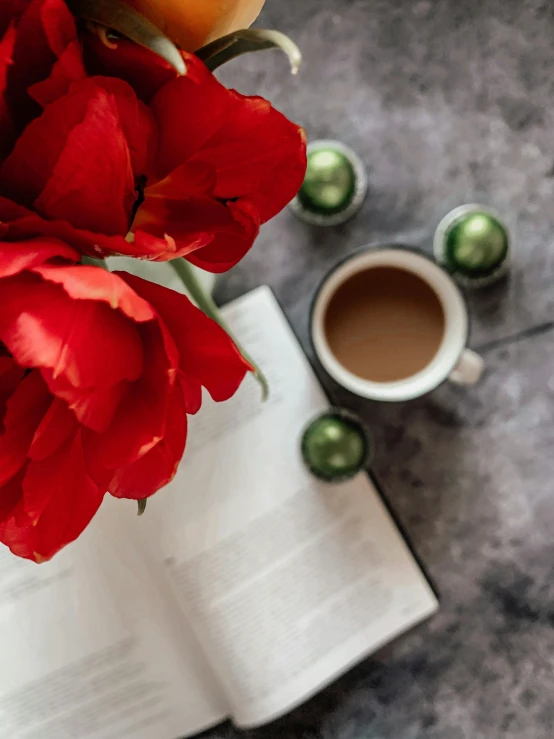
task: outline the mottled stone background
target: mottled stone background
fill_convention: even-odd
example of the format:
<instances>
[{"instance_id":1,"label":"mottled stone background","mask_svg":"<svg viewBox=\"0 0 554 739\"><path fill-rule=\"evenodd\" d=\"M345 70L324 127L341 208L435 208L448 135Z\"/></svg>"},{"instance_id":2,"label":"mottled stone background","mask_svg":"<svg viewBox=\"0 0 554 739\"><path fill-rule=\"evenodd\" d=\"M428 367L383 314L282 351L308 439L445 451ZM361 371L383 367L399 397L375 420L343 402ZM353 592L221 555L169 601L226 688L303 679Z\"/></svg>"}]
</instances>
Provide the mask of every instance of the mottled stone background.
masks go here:
<instances>
[{"instance_id":1,"label":"mottled stone background","mask_svg":"<svg viewBox=\"0 0 554 739\"><path fill-rule=\"evenodd\" d=\"M368 165L370 194L359 216L341 228L323 230L303 225L287 210L266 227L250 255L218 284L217 299L226 301L262 283L270 283L308 352L308 307L318 281L334 262L369 241L400 241L429 249L433 227L445 210L478 192L502 211L515 228L516 246L511 281L470 298L473 320L472 346L483 350L488 368L484 381L475 389L441 388L425 399L395 406L361 402L321 377L334 399L362 413L375 432L378 449L375 471L442 594L441 614L377 659L369 659L306 705L273 726L244 734L250 739L547 739L554 737L554 337L554 7L544 0L269 0L259 24L288 32L302 47L306 62L298 78L288 76L286 59L271 53L237 60L221 76L243 92L263 94L306 128L310 137L337 137L354 148ZM228 725L204 735L210 739L244 736Z\"/></svg>"}]
</instances>

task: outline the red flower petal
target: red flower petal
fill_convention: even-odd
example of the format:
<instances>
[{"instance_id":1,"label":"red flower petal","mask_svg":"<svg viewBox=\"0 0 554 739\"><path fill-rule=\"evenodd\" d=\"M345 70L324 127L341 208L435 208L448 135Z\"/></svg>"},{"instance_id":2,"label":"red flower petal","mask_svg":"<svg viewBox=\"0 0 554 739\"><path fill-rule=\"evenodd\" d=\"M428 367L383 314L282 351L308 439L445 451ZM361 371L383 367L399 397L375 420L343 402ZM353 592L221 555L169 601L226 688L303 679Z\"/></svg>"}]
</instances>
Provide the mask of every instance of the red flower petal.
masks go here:
<instances>
[{"instance_id":1,"label":"red flower petal","mask_svg":"<svg viewBox=\"0 0 554 739\"><path fill-rule=\"evenodd\" d=\"M77 538L90 522L97 511L104 497L104 491L94 484L89 477L84 462L80 434L67 442L53 455L40 462L31 462L25 471L6 488L0 488L0 499L10 503L0 508L0 540L9 547L14 554L39 562L49 559L64 546Z\"/></svg>"},{"instance_id":2,"label":"red flower petal","mask_svg":"<svg viewBox=\"0 0 554 739\"><path fill-rule=\"evenodd\" d=\"M61 287L42 281L37 277L26 274L13 278L9 278L1 282L3 305L0 315L0 337L21 366L51 368L55 376L62 375L75 387L108 387L124 380L136 380L142 372L143 362L142 344L135 325L119 312L102 303L90 300L71 300Z\"/></svg>"},{"instance_id":3,"label":"red flower petal","mask_svg":"<svg viewBox=\"0 0 554 739\"><path fill-rule=\"evenodd\" d=\"M157 131L153 114L137 97L132 88L125 81L109 77L94 77L87 83L102 88L109 94L117 110L118 121L125 136L130 153L134 173L138 175L144 174L147 168L148 156L154 154L157 147Z\"/></svg>"},{"instance_id":4,"label":"red flower petal","mask_svg":"<svg viewBox=\"0 0 554 739\"><path fill-rule=\"evenodd\" d=\"M164 234L163 238L158 237L137 228L132 235L132 241L127 246L127 250L118 252L122 255L134 256L140 258L146 258L152 261L159 262L168 261L183 255L183 250L178 248L174 240L171 236Z\"/></svg>"},{"instance_id":5,"label":"red flower petal","mask_svg":"<svg viewBox=\"0 0 554 739\"><path fill-rule=\"evenodd\" d=\"M89 524L99 508L105 493L89 477L85 465L80 432L73 439L68 441L54 454L42 461L30 463L23 482L24 498L24 509L32 526L19 524L15 517L7 524L2 538L16 554L40 561L48 560L63 547L77 538Z\"/></svg>"},{"instance_id":6,"label":"red flower petal","mask_svg":"<svg viewBox=\"0 0 554 739\"><path fill-rule=\"evenodd\" d=\"M223 87L198 59L186 57L191 73L167 83L153 99L151 107L158 122L160 133L160 145L156 164L158 177L163 178L187 161L208 166L215 173L216 186L210 194L222 201L248 198L258 211L261 222L265 222L282 210L298 191L304 179L306 168L306 140L304 131L273 108L269 102L259 97L247 97Z\"/></svg>"},{"instance_id":7,"label":"red flower petal","mask_svg":"<svg viewBox=\"0 0 554 739\"><path fill-rule=\"evenodd\" d=\"M79 265L74 267L66 266L59 267L50 265L43 265L32 270L46 280L62 286L67 294L74 300L86 299L105 302L114 310L118 309L135 322L142 322L155 319L156 315L151 306L141 297L134 292L125 281L121 279L118 275L96 267Z\"/></svg>"},{"instance_id":8,"label":"red flower petal","mask_svg":"<svg viewBox=\"0 0 554 739\"><path fill-rule=\"evenodd\" d=\"M0 172L2 194L28 208L35 207L45 218L67 220L75 228L110 234L127 234L132 209L136 198L132 161L139 167L145 166L152 127L148 111L139 107L131 88L122 81L99 78L76 84L70 93L46 108L45 112L26 128Z\"/></svg>"},{"instance_id":9,"label":"red flower petal","mask_svg":"<svg viewBox=\"0 0 554 739\"><path fill-rule=\"evenodd\" d=\"M96 86L91 88L89 81L49 107L41 116L30 124L19 139L14 151L5 163L0 173L2 193L21 204L31 207L36 198L40 195L66 146L67 140L73 129L83 123L90 109L90 104L97 101L100 106L109 109L113 117L113 110L105 90ZM75 163L79 165L81 158L80 153ZM92 126L98 120L93 117ZM111 133L109 126L105 133ZM107 125L114 121L110 118Z\"/></svg>"},{"instance_id":10,"label":"red flower petal","mask_svg":"<svg viewBox=\"0 0 554 739\"><path fill-rule=\"evenodd\" d=\"M82 252L97 257L116 255L144 258L154 261L165 261L181 255L173 239L166 236L160 238L138 230L129 242L121 236L111 236L73 227L68 221L56 220L50 221L9 199L0 197L0 235L7 240L26 240L38 237L51 237L63 240Z\"/></svg>"},{"instance_id":11,"label":"red flower petal","mask_svg":"<svg viewBox=\"0 0 554 739\"><path fill-rule=\"evenodd\" d=\"M34 548L28 543L33 535L32 525L29 519L24 512L21 497L21 493L19 490L19 496L10 513L3 522L0 519L0 542L9 547L13 554L20 557L36 561ZM18 491L18 487L14 485L8 488L13 502Z\"/></svg>"},{"instance_id":12,"label":"red flower petal","mask_svg":"<svg viewBox=\"0 0 554 739\"><path fill-rule=\"evenodd\" d=\"M28 88L29 95L43 108L52 103L67 93L73 83L85 78L86 74L82 60L81 49L78 41L72 41L53 66L50 76L44 81L36 83Z\"/></svg>"},{"instance_id":13,"label":"red flower petal","mask_svg":"<svg viewBox=\"0 0 554 739\"><path fill-rule=\"evenodd\" d=\"M75 416L64 402L56 398L52 400L50 407L44 416L34 435L28 454L29 458L36 461L42 460L49 456L59 449L61 445L69 439L74 437L78 429L78 423Z\"/></svg>"},{"instance_id":14,"label":"red flower petal","mask_svg":"<svg viewBox=\"0 0 554 739\"><path fill-rule=\"evenodd\" d=\"M216 185L213 195L222 200L246 198L257 209L261 222L265 223L279 213L292 199L301 187L306 171L306 137L304 131L276 110L264 98L243 96L233 91L228 92L237 99L237 104L232 109L233 113L225 124L191 159L192 163L200 162L211 167L216 173Z\"/></svg>"},{"instance_id":15,"label":"red flower petal","mask_svg":"<svg viewBox=\"0 0 554 739\"><path fill-rule=\"evenodd\" d=\"M230 203L226 206L236 223L235 229L238 233L232 235L224 230L215 233L213 240L209 245L202 249L197 250L187 255L188 262L213 273L221 273L229 270L239 262L251 248L259 231L259 222L253 219L258 214L246 202L242 201L238 203Z\"/></svg>"},{"instance_id":16,"label":"red flower petal","mask_svg":"<svg viewBox=\"0 0 554 739\"><path fill-rule=\"evenodd\" d=\"M187 418L182 390L179 382L174 386L172 396L169 402L167 420L163 439L147 453L130 466L118 468L108 487L109 491L113 496L121 498L142 499L152 495L166 485L173 479L184 452L187 435Z\"/></svg>"},{"instance_id":17,"label":"red flower petal","mask_svg":"<svg viewBox=\"0 0 554 739\"><path fill-rule=\"evenodd\" d=\"M121 401L127 390L127 383L123 381L107 387L78 388L72 385L62 376L54 377L52 370L42 369L42 375L52 394L63 401L82 425L100 433L105 432L109 426Z\"/></svg>"},{"instance_id":18,"label":"red flower petal","mask_svg":"<svg viewBox=\"0 0 554 739\"><path fill-rule=\"evenodd\" d=\"M48 408L51 402L51 397L39 373L32 372L20 382L10 399L7 401L3 432L0 436L0 487L6 484L20 469L24 464L36 430Z\"/></svg>"},{"instance_id":19,"label":"red flower petal","mask_svg":"<svg viewBox=\"0 0 554 739\"><path fill-rule=\"evenodd\" d=\"M2 534L3 524L6 520L10 519L13 514L15 509L22 499L22 482L27 469L25 465L21 470L4 485L0 487L0 541L2 541Z\"/></svg>"},{"instance_id":20,"label":"red flower petal","mask_svg":"<svg viewBox=\"0 0 554 739\"><path fill-rule=\"evenodd\" d=\"M10 66L13 62L13 52L15 43L16 35L15 25L12 23L3 33L0 42L0 94L4 95L7 79L7 74Z\"/></svg>"},{"instance_id":21,"label":"red flower petal","mask_svg":"<svg viewBox=\"0 0 554 739\"><path fill-rule=\"evenodd\" d=\"M182 201L157 197L150 198L147 193L146 200L138 210L133 226L144 232L159 233L165 229L170 233L177 245L177 255L184 256L190 261L212 272L224 272L237 263L249 251L259 231L259 224L256 220L257 214L254 210L246 211L235 203L225 205L217 201L199 196Z\"/></svg>"},{"instance_id":22,"label":"red flower petal","mask_svg":"<svg viewBox=\"0 0 554 739\"><path fill-rule=\"evenodd\" d=\"M63 0L30 0L17 26L17 37L14 53L14 64L9 74L7 91L11 107L17 116L18 122L21 128L40 112L40 107L29 95L27 91L34 84L43 80L49 76L53 66L71 42L78 40L74 19L67 6ZM67 89L74 78L73 74L67 84Z\"/></svg>"},{"instance_id":23,"label":"red flower petal","mask_svg":"<svg viewBox=\"0 0 554 739\"><path fill-rule=\"evenodd\" d=\"M82 42L86 65L89 74L111 76L124 80L132 86L139 98L148 104L154 94L168 81L175 78L176 74L175 70L158 55L135 43L122 38L117 40L117 48L113 49L106 46L96 34L83 34Z\"/></svg>"},{"instance_id":24,"label":"red flower petal","mask_svg":"<svg viewBox=\"0 0 554 739\"><path fill-rule=\"evenodd\" d=\"M5 31L0 41L0 160L1 162L11 149L15 137L12 118L5 99L5 90L7 79L7 73L12 61L13 51L15 43L15 27L12 23Z\"/></svg>"},{"instance_id":25,"label":"red flower petal","mask_svg":"<svg viewBox=\"0 0 554 739\"><path fill-rule=\"evenodd\" d=\"M199 150L221 129L230 122L237 104L236 96L229 91L210 73L202 62L192 55L186 55L187 75L168 82L153 98L151 108L158 123L159 135L159 148L156 160L156 178L161 180L186 161Z\"/></svg>"},{"instance_id":26,"label":"red flower petal","mask_svg":"<svg viewBox=\"0 0 554 739\"><path fill-rule=\"evenodd\" d=\"M34 202L34 207L47 218L68 220L81 228L93 230L99 226L107 234L124 234L128 231L132 209L136 197L130 159L126 141L107 100L97 98L90 101L85 120L70 132L66 144L43 190Z\"/></svg>"},{"instance_id":27,"label":"red flower petal","mask_svg":"<svg viewBox=\"0 0 554 739\"><path fill-rule=\"evenodd\" d=\"M196 196L200 193L212 193L216 185L216 176L212 166L201 162L186 161L171 172L163 180L155 181L146 187L144 195L147 199L157 198L180 201Z\"/></svg>"},{"instance_id":28,"label":"red flower petal","mask_svg":"<svg viewBox=\"0 0 554 739\"><path fill-rule=\"evenodd\" d=\"M0 435L4 430L4 419L6 408L6 403L13 394L24 375L25 370L17 365L11 357L0 356Z\"/></svg>"},{"instance_id":29,"label":"red flower petal","mask_svg":"<svg viewBox=\"0 0 554 739\"><path fill-rule=\"evenodd\" d=\"M180 365L187 387L187 412L194 413L200 408L202 385L206 388L214 400L219 401L227 400L234 395L248 371L253 369L242 356L231 339L223 329L192 304L190 300L185 296L132 275L120 273L121 277L137 292L146 298L158 313L176 342L180 357Z\"/></svg>"},{"instance_id":30,"label":"red flower petal","mask_svg":"<svg viewBox=\"0 0 554 739\"><path fill-rule=\"evenodd\" d=\"M0 35L5 33L9 25L19 18L24 12L29 4L30 0L3 0L0 4Z\"/></svg>"},{"instance_id":31,"label":"red flower petal","mask_svg":"<svg viewBox=\"0 0 554 739\"><path fill-rule=\"evenodd\" d=\"M156 315L151 306L139 296L117 275L94 267L83 266L69 267L59 267L48 265L33 270L49 281L61 285L69 296L75 300L84 299L105 302L114 310L119 310L132 320L139 323L155 319ZM82 424L98 432L104 432L111 422L121 399L127 391L127 383L121 382L109 387L75 387L62 376L54 377L52 371L43 373L52 393L66 402Z\"/></svg>"},{"instance_id":32,"label":"red flower petal","mask_svg":"<svg viewBox=\"0 0 554 739\"><path fill-rule=\"evenodd\" d=\"M2 242L0 250L0 278L9 277L42 264L50 259L58 258L77 261L81 256L66 244L56 239L42 238L37 239L14 243Z\"/></svg>"},{"instance_id":33,"label":"red flower petal","mask_svg":"<svg viewBox=\"0 0 554 739\"><path fill-rule=\"evenodd\" d=\"M104 479L105 469L113 470L130 465L153 448L164 437L169 395L174 383L178 360L177 351L170 337L164 336L157 322L149 322L138 325L144 348L144 355L148 358L141 379L128 385L109 428L101 434L86 430L83 436L85 452L89 469L95 480Z\"/></svg>"}]
</instances>

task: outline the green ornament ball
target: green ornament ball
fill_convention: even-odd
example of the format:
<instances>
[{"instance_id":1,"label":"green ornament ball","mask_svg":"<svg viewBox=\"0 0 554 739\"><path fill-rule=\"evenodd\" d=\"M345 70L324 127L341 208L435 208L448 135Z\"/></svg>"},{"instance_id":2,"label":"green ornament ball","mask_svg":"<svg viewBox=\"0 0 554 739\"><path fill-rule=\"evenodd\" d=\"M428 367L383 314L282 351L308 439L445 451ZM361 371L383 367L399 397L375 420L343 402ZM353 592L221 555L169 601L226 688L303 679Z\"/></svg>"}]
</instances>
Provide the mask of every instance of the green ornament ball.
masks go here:
<instances>
[{"instance_id":1,"label":"green ornament ball","mask_svg":"<svg viewBox=\"0 0 554 739\"><path fill-rule=\"evenodd\" d=\"M298 196L303 207L314 212L329 215L340 212L347 208L352 201L356 191L356 172L352 163L344 153L329 146L309 152L306 176Z\"/></svg>"},{"instance_id":2,"label":"green ornament ball","mask_svg":"<svg viewBox=\"0 0 554 739\"><path fill-rule=\"evenodd\" d=\"M509 236L507 230L499 220L489 213L476 211L467 214L455 222L446 234L445 253L447 262L456 270L469 276L475 276L484 275L492 272L502 265L508 254L509 246Z\"/></svg>"},{"instance_id":3,"label":"green ornament ball","mask_svg":"<svg viewBox=\"0 0 554 739\"><path fill-rule=\"evenodd\" d=\"M367 464L369 459L370 445L367 431L361 422L351 415L334 411L330 411L313 420L303 434L301 446L303 459L308 468L317 478L329 482L340 482L350 479L360 472Z\"/></svg>"}]
</instances>

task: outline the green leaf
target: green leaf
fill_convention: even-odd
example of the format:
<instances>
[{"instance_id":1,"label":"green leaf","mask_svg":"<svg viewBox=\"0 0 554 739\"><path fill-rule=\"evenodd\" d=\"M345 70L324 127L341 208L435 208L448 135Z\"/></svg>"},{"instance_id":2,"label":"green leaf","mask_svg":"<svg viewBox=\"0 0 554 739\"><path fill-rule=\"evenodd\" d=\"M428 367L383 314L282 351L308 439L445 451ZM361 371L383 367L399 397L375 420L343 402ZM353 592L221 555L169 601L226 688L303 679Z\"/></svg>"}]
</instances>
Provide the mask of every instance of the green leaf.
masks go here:
<instances>
[{"instance_id":1,"label":"green leaf","mask_svg":"<svg viewBox=\"0 0 554 739\"><path fill-rule=\"evenodd\" d=\"M292 74L297 74L302 62L302 55L296 44L286 35L278 31L261 29L243 29L230 34L211 43L198 50L196 54L207 66L212 72L224 64L239 56L248 53L273 49L280 49L288 56L291 66Z\"/></svg>"}]
</instances>

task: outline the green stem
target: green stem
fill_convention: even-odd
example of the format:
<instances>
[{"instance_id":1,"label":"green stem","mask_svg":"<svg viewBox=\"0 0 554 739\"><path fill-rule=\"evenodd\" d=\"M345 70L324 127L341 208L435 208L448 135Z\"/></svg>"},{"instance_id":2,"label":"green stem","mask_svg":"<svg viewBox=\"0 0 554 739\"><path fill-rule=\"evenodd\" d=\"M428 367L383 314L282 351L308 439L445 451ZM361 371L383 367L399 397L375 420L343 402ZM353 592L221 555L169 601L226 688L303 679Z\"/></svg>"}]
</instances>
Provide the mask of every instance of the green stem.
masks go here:
<instances>
[{"instance_id":1,"label":"green stem","mask_svg":"<svg viewBox=\"0 0 554 739\"><path fill-rule=\"evenodd\" d=\"M269 395L269 385L267 379L264 374L236 339L226 323L222 318L218 307L212 297L203 287L199 281L195 272L191 265L183 258L171 260L170 264L183 283L192 298L203 312L212 319L229 335L236 345L245 360L251 364L255 370L254 375L262 389L262 400L266 401Z\"/></svg>"}]
</instances>

